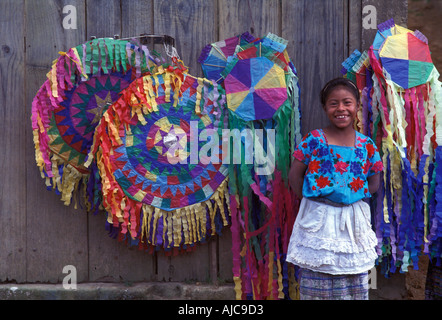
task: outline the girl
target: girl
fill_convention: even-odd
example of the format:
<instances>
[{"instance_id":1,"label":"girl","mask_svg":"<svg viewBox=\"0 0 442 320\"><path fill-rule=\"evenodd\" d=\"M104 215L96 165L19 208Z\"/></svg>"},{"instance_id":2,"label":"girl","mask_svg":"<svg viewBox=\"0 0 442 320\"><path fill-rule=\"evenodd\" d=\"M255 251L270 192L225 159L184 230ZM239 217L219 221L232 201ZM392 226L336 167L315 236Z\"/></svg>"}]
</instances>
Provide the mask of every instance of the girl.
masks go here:
<instances>
[{"instance_id":1,"label":"girl","mask_svg":"<svg viewBox=\"0 0 442 320\"><path fill-rule=\"evenodd\" d=\"M359 102L359 91L353 82L344 78L336 78L327 83L321 91L321 103L330 123L327 127L311 131L302 140L293 154L294 159L289 175L290 185L298 197L302 199L289 244L287 260L301 268L300 277L300 299L368 299L368 270L372 269L377 255L375 249L377 239L371 227L369 205L363 200L370 197L378 188L383 167L377 147L371 139L354 130L353 126Z\"/></svg>"}]
</instances>

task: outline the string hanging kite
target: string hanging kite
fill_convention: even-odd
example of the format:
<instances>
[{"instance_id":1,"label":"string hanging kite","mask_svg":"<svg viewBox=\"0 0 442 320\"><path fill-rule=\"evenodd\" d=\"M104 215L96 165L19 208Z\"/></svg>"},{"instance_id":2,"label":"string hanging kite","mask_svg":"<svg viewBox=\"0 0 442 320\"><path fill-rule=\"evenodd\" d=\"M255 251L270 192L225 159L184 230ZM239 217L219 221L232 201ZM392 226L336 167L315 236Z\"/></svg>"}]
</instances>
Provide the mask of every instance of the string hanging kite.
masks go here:
<instances>
[{"instance_id":1,"label":"string hanging kite","mask_svg":"<svg viewBox=\"0 0 442 320\"><path fill-rule=\"evenodd\" d=\"M391 18L378 26L378 32L374 42L370 49L362 53L357 50L344 62L342 73L356 83L361 92L361 107L358 114L356 126L363 133L372 137L377 143L382 155L384 166L383 185L372 205L378 242L379 263L383 274L387 275L398 268L405 273L411 264L417 270L419 257L424 254L436 259L438 266L441 262L442 214L442 202L440 198L442 187L442 170L440 164L442 152L442 94L439 74L432 62L427 38L421 33L397 26Z\"/></svg>"}]
</instances>

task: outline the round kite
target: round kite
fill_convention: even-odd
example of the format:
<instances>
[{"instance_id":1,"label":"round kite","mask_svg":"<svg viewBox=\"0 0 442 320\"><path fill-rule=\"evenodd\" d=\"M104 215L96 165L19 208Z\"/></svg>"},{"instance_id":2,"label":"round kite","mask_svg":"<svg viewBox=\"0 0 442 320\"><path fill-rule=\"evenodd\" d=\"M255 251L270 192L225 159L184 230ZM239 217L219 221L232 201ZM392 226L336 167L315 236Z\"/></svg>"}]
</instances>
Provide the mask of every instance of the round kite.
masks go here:
<instances>
[{"instance_id":1,"label":"round kite","mask_svg":"<svg viewBox=\"0 0 442 320\"><path fill-rule=\"evenodd\" d=\"M387 71L391 78L391 80L401 87L405 89L418 86L427 82L428 79L434 68L428 44L423 41L410 32L390 36L385 40L379 53L383 68Z\"/></svg>"},{"instance_id":2,"label":"round kite","mask_svg":"<svg viewBox=\"0 0 442 320\"><path fill-rule=\"evenodd\" d=\"M393 19L390 19L378 25L378 29L372 44L374 54L377 59L379 59L379 52L383 44L387 37L394 35L408 33L413 31L396 24L395 23Z\"/></svg>"},{"instance_id":3,"label":"round kite","mask_svg":"<svg viewBox=\"0 0 442 320\"><path fill-rule=\"evenodd\" d=\"M221 87L215 86L207 80L166 70L153 75L149 75L134 81L123 93L121 98L105 112L96 132L92 153L96 155L102 179L103 205L108 213L108 222L120 230L120 235L125 236L129 233L132 239L138 239L144 244L168 249L185 247L205 240L208 235L213 234L229 222L225 205L227 197L227 168L222 164L221 139L223 124L221 117L224 97Z\"/></svg>"},{"instance_id":4,"label":"round kite","mask_svg":"<svg viewBox=\"0 0 442 320\"><path fill-rule=\"evenodd\" d=\"M252 59L238 60L225 79L225 83L228 107L243 119L247 121L252 120L267 119L271 118L276 111L287 99L287 89L285 86L284 70L273 62L264 57L257 57Z\"/></svg>"},{"instance_id":5,"label":"round kite","mask_svg":"<svg viewBox=\"0 0 442 320\"><path fill-rule=\"evenodd\" d=\"M246 121L265 119L271 119L280 106L287 100L287 88L285 78L285 70L289 62L284 60L283 54L265 45L262 41L241 47L242 51L237 53L233 60L223 72L228 108L233 111L236 115Z\"/></svg>"},{"instance_id":6,"label":"round kite","mask_svg":"<svg viewBox=\"0 0 442 320\"><path fill-rule=\"evenodd\" d=\"M156 65L145 47L139 47L127 41L104 38L93 40L70 49L67 53L63 53L54 63L51 70L47 75L47 79L34 98L32 105L32 121L37 164L47 181L48 188L53 187L62 194L62 200L66 205L70 204L73 192L78 189L81 179L89 192L89 199L86 204L90 204L97 181L94 166L89 169L84 166L92 141L95 128L108 106L118 99L122 90L126 88L135 79L153 69Z\"/></svg>"},{"instance_id":7,"label":"round kite","mask_svg":"<svg viewBox=\"0 0 442 320\"><path fill-rule=\"evenodd\" d=\"M289 237L297 208L297 203L289 189L287 179L294 147L301 139L301 133L298 77L286 51L287 40L269 33L266 37L256 40L252 43L237 47L234 55L223 72L228 112L228 128L243 133L255 133L253 144L246 136L236 139L234 143L243 154L254 154L254 161L229 164L229 185L231 217L233 268L233 275L237 299L273 299L294 297L293 292L295 280L288 264L285 260Z\"/></svg>"},{"instance_id":8,"label":"round kite","mask_svg":"<svg viewBox=\"0 0 442 320\"><path fill-rule=\"evenodd\" d=\"M220 83L224 80L221 74L224 70L228 62L229 57L233 56L238 45L240 46L254 41L254 37L247 32L243 33L243 34L210 44L205 47L202 51L198 61L201 65L205 78L209 79L214 80L218 83Z\"/></svg>"},{"instance_id":9,"label":"round kite","mask_svg":"<svg viewBox=\"0 0 442 320\"><path fill-rule=\"evenodd\" d=\"M428 45L428 40L421 32L398 27L390 20L378 26L379 30L371 49L362 53L355 51L343 64L343 73L349 78L355 81L361 93L361 104L357 117L357 128L376 142L381 153L384 165L383 181L376 195L377 199L371 203L374 214L373 222L378 239L379 262L381 273L387 275L400 267L402 272L407 272L410 265L417 269L419 257L425 254L432 258L439 257L436 264L441 265L442 239L442 216L437 213L442 211L442 166L438 165L442 158L442 92L438 72L432 62Z\"/></svg>"}]
</instances>

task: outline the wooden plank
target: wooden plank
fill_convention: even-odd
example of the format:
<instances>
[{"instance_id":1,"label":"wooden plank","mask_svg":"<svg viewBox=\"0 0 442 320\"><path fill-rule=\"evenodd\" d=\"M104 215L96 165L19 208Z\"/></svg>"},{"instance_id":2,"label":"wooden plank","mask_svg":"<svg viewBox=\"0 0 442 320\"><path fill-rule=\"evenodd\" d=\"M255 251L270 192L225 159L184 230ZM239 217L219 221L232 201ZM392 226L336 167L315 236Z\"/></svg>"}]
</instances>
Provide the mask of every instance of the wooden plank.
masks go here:
<instances>
[{"instance_id":1,"label":"wooden plank","mask_svg":"<svg viewBox=\"0 0 442 320\"><path fill-rule=\"evenodd\" d=\"M86 11L87 13L87 33L86 31L87 40L94 36L98 38L107 37L114 37L114 35L121 35L121 22L122 24L120 2L119 0L95 0L93 1L87 1Z\"/></svg>"},{"instance_id":2,"label":"wooden plank","mask_svg":"<svg viewBox=\"0 0 442 320\"><path fill-rule=\"evenodd\" d=\"M159 34L166 34L174 37L177 43L176 48L180 57L189 69L189 73L194 76L203 76L201 67L197 61L203 47L212 42L216 39L216 14L214 1L200 0L187 1L183 0L179 0L171 2L166 0L154 1L154 33Z\"/></svg>"},{"instance_id":3,"label":"wooden plank","mask_svg":"<svg viewBox=\"0 0 442 320\"><path fill-rule=\"evenodd\" d=\"M222 230L222 234L219 238L218 257L218 265L219 269L218 274L219 281L222 283L229 283L233 282L233 266L232 243L232 236L230 228L225 228Z\"/></svg>"},{"instance_id":4,"label":"wooden plank","mask_svg":"<svg viewBox=\"0 0 442 320\"><path fill-rule=\"evenodd\" d=\"M145 1L135 0L127 0L122 7L122 38L136 37L142 34L158 34L154 32L154 6L153 4L154 0ZM146 43L142 42L147 46L150 51L154 50L166 57L163 44L154 44L153 38ZM162 33L157 35L163 35Z\"/></svg>"},{"instance_id":5,"label":"wooden plank","mask_svg":"<svg viewBox=\"0 0 442 320\"><path fill-rule=\"evenodd\" d=\"M356 49L361 50L361 45L362 23L362 0L348 0L348 5L347 3L348 9L348 44L349 50L348 55L352 53Z\"/></svg>"},{"instance_id":6,"label":"wooden plank","mask_svg":"<svg viewBox=\"0 0 442 320\"><path fill-rule=\"evenodd\" d=\"M210 265L210 256L212 252L209 249L209 243L198 244L194 251L190 252L182 252L175 256L166 256L164 252L158 252L158 281L168 281L203 282L211 282ZM215 238L209 241L216 241Z\"/></svg>"},{"instance_id":7,"label":"wooden plank","mask_svg":"<svg viewBox=\"0 0 442 320\"><path fill-rule=\"evenodd\" d=\"M112 238L105 229L106 213L100 212L96 215L89 215L89 281L104 282L128 282L151 281L156 280L155 267L155 261L152 255L148 253L139 251L136 246L130 247L124 243Z\"/></svg>"},{"instance_id":8,"label":"wooden plank","mask_svg":"<svg viewBox=\"0 0 442 320\"><path fill-rule=\"evenodd\" d=\"M2 123L0 127L0 142L2 149L0 156L0 174L1 178L0 189L0 281L13 281L22 282L26 280L26 162L27 153L24 147L26 138L26 127L29 123L29 118L25 106L24 93L25 89L24 82L24 28L23 24L24 10L24 1L7 0L0 2L0 29L2 33L0 52L0 103Z\"/></svg>"},{"instance_id":9,"label":"wooden plank","mask_svg":"<svg viewBox=\"0 0 442 320\"><path fill-rule=\"evenodd\" d=\"M289 40L288 52L298 72L301 87L302 133L304 134L311 130L328 124L325 114L322 110L319 99L320 90L327 81L340 76L341 64L346 57L347 49L343 38L344 30L344 0L323 1L319 0L302 0L298 1L282 1L282 21L287 22L282 24L282 37Z\"/></svg>"},{"instance_id":10,"label":"wooden plank","mask_svg":"<svg viewBox=\"0 0 442 320\"><path fill-rule=\"evenodd\" d=\"M128 282L145 281L150 281L156 279L155 268L155 256L147 253L141 252L135 247L130 247L110 237L105 229L106 213L101 211L97 216L91 214L88 219L89 223L88 233L89 245L89 280L92 281ZM117 34L121 35L121 38L133 36L145 32L151 32L149 28L150 22L145 18L150 16L151 8L151 1L145 1L131 0L122 2L121 12L118 1L103 1L98 4L94 1L88 8L88 33L91 35L107 36ZM103 10L107 12L106 16L109 20L111 26L101 23L100 21ZM93 18L89 19L90 10L94 11ZM104 8L100 5L103 4Z\"/></svg>"},{"instance_id":11,"label":"wooden plank","mask_svg":"<svg viewBox=\"0 0 442 320\"><path fill-rule=\"evenodd\" d=\"M234 0L218 0L219 22L219 40L229 38L247 31L256 37L260 37L265 36L269 31L280 36L281 28L281 24L280 1L276 0L256 0L252 1Z\"/></svg>"},{"instance_id":12,"label":"wooden plank","mask_svg":"<svg viewBox=\"0 0 442 320\"><path fill-rule=\"evenodd\" d=\"M137 36L141 34L152 34L154 29L153 28L153 0L144 1L136 0L126 0L122 2L122 11L121 13L122 17L121 21L122 25L122 32L121 34L122 38Z\"/></svg>"},{"instance_id":13,"label":"wooden plank","mask_svg":"<svg viewBox=\"0 0 442 320\"><path fill-rule=\"evenodd\" d=\"M87 263L88 259L87 244L87 221L86 214L82 209L75 210L73 206L67 207L62 204L60 197L53 192L45 191L45 184L35 163L34 150L31 131L30 120L22 122L27 134L25 146L28 151L26 159L27 173L27 196L26 200L27 206L27 282L60 282L66 275L62 273L64 266L71 265L77 268L77 281L86 281L88 272ZM26 1L26 110L30 118L32 100L45 79L45 75L50 69L52 61L58 57L58 51L65 51L83 41L85 33L85 19L84 0L52 0L50 1ZM76 8L77 18L77 29L63 29L63 22L64 16L63 11L64 5L72 5Z\"/></svg>"}]
</instances>

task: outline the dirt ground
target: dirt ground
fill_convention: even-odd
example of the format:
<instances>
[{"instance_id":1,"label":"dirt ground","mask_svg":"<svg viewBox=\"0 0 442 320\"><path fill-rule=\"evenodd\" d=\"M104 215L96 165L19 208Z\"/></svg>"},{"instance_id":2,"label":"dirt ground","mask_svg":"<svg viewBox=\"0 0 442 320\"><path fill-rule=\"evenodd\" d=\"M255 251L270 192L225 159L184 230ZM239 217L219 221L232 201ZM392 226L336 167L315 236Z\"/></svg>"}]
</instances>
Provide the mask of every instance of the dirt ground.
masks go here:
<instances>
[{"instance_id":1,"label":"dirt ground","mask_svg":"<svg viewBox=\"0 0 442 320\"><path fill-rule=\"evenodd\" d=\"M424 34L428 39L433 61L439 73L442 73L442 37L441 33L442 29L442 0L408 0L408 28L412 30L418 30ZM421 300L425 298L425 287L426 273L428 265L428 257L421 257L419 264L419 270L413 270L411 267L406 275L406 287L409 299L417 300Z\"/></svg>"}]
</instances>

